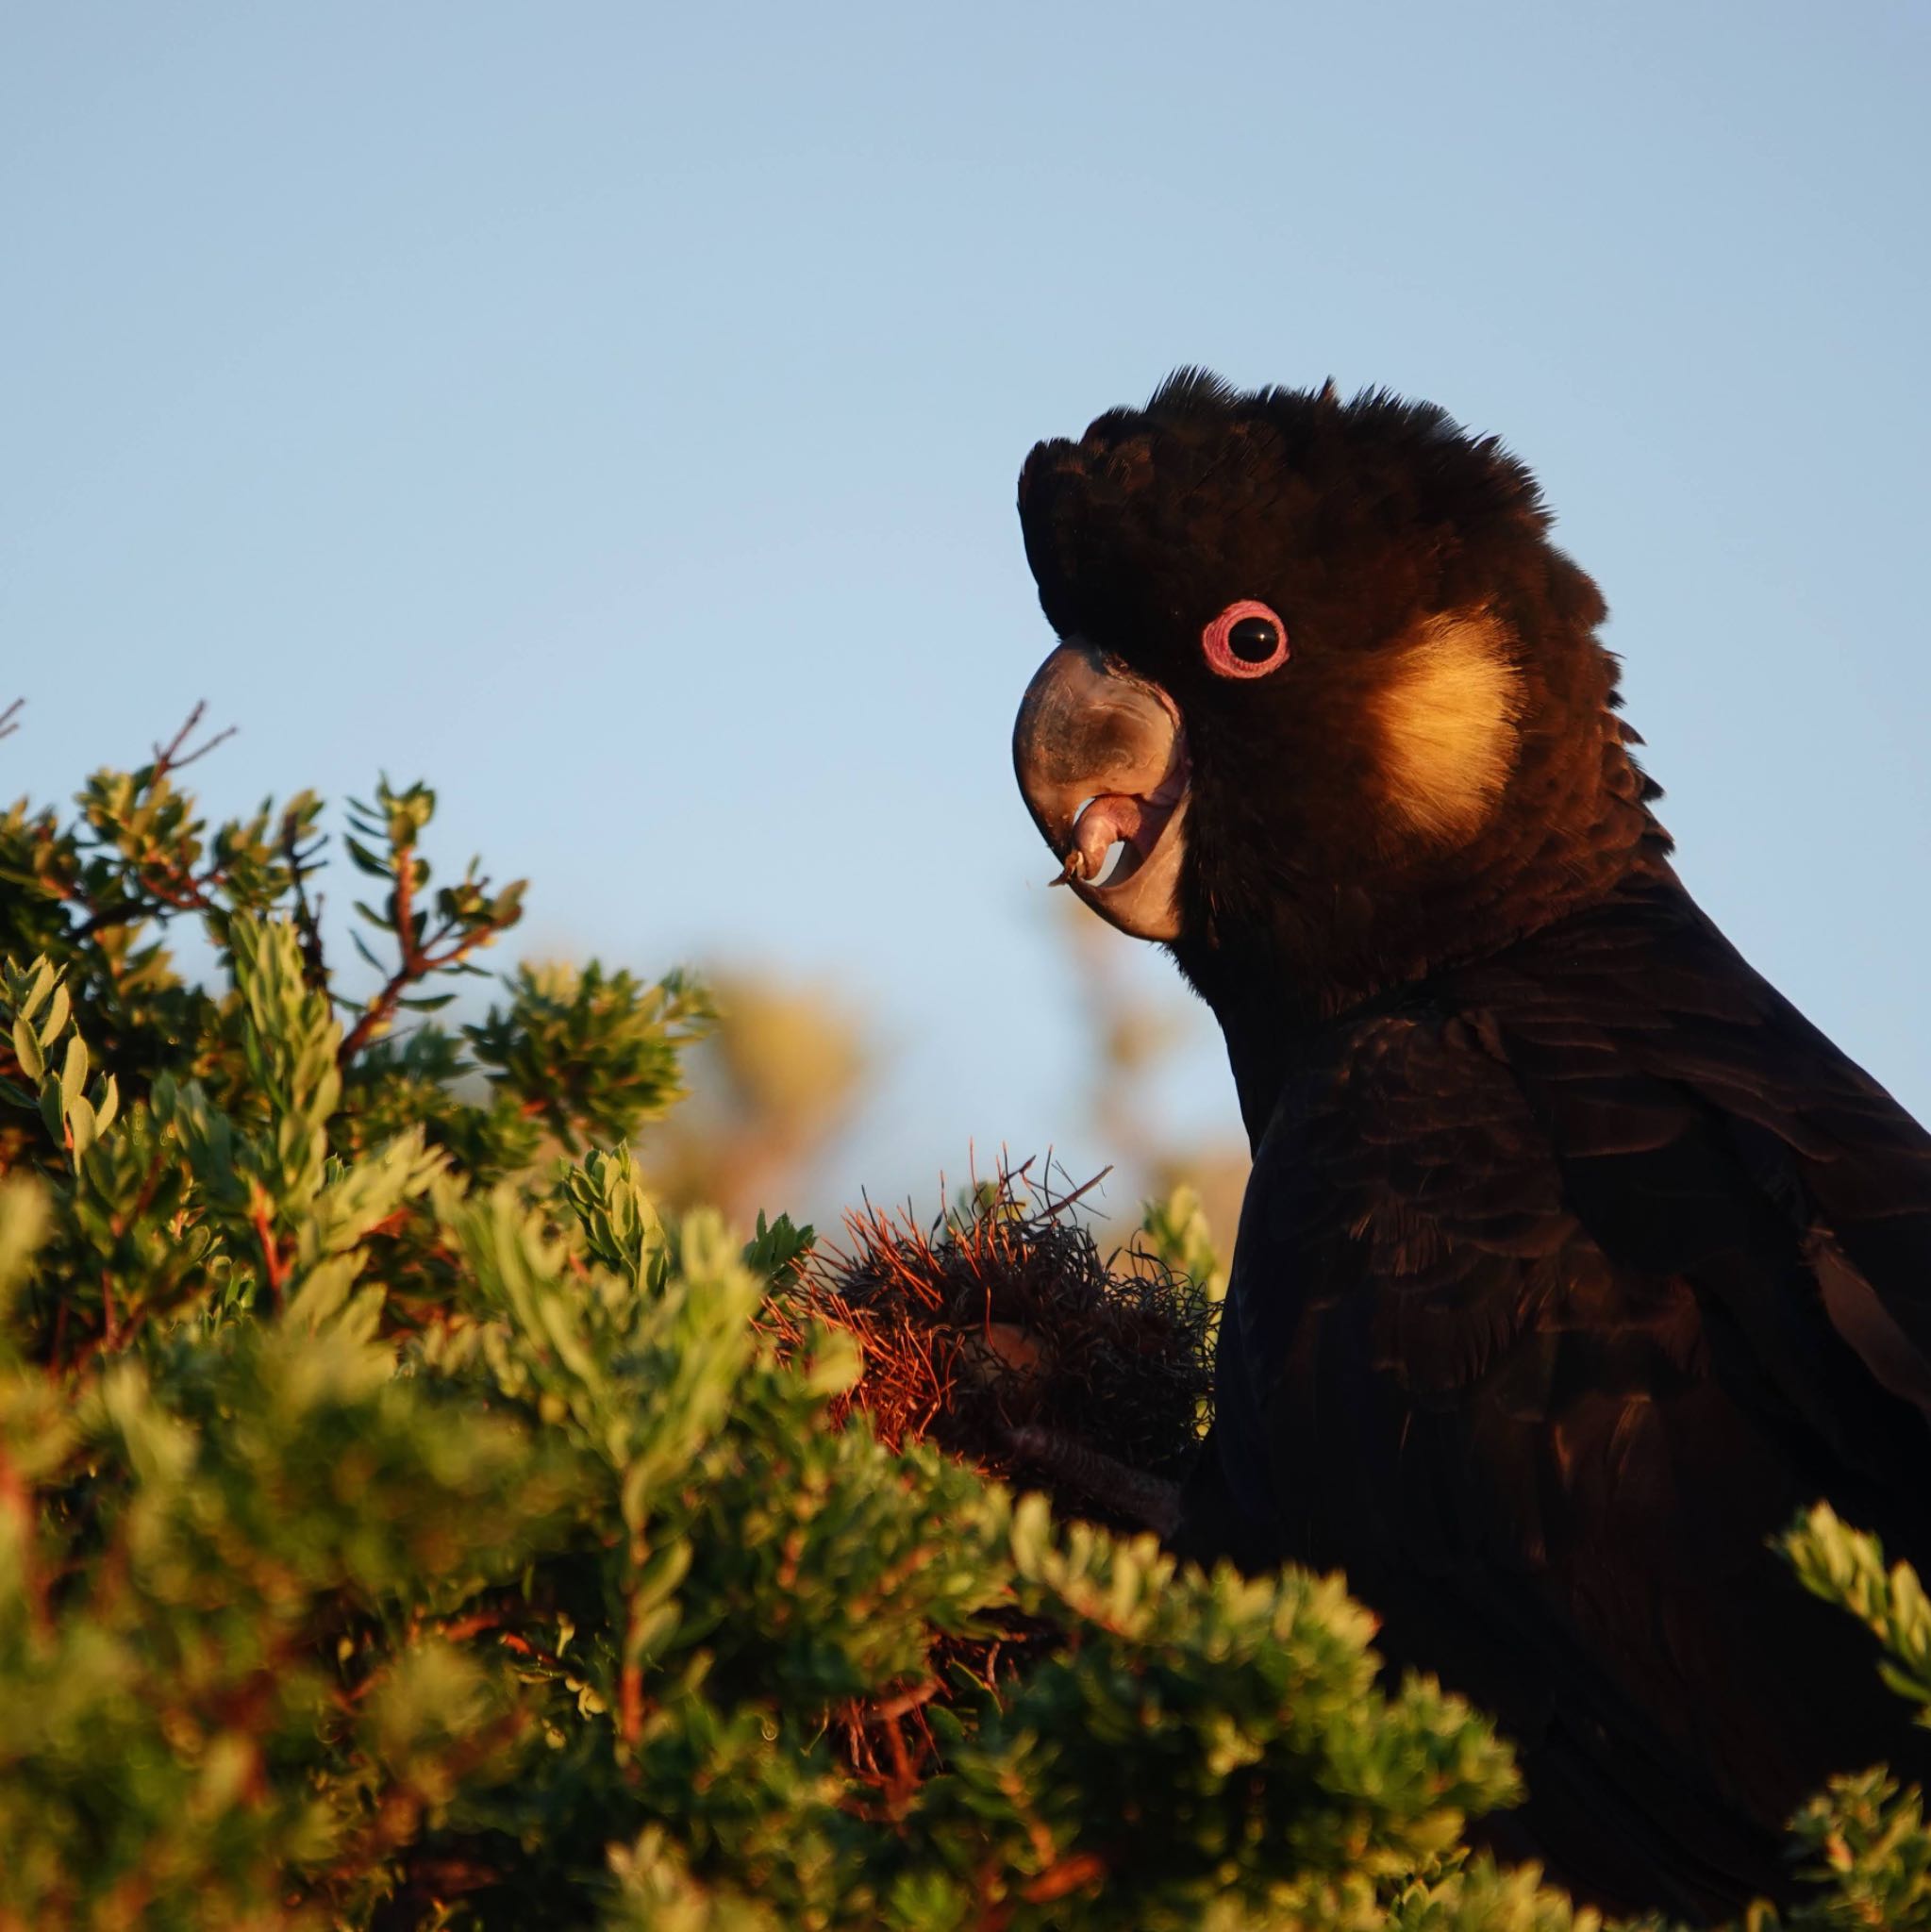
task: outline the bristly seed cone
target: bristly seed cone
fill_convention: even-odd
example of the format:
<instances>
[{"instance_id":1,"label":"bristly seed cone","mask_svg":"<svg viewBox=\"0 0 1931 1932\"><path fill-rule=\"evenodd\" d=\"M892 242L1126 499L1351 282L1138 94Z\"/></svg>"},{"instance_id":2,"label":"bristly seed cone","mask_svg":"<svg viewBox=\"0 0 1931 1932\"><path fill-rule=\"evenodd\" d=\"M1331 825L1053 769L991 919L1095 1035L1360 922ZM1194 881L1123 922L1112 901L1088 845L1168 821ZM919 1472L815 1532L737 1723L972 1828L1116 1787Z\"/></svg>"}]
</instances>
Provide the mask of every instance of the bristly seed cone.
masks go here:
<instances>
[{"instance_id":1,"label":"bristly seed cone","mask_svg":"<svg viewBox=\"0 0 1931 1932\"><path fill-rule=\"evenodd\" d=\"M1158 1492L1183 1471L1198 1441L1210 1390L1215 1307L1202 1288L1131 1246L1107 1259L1074 1208L1099 1178L1064 1193L1031 1178L1031 1160L975 1189L970 1208L941 1212L929 1226L868 1206L846 1216L846 1246L820 1248L790 1297L794 1312L846 1331L859 1343L865 1369L838 1413L862 1408L888 1447L922 1438L1001 1478L1048 1492L1058 1510L1134 1532L1157 1521Z\"/></svg>"}]
</instances>

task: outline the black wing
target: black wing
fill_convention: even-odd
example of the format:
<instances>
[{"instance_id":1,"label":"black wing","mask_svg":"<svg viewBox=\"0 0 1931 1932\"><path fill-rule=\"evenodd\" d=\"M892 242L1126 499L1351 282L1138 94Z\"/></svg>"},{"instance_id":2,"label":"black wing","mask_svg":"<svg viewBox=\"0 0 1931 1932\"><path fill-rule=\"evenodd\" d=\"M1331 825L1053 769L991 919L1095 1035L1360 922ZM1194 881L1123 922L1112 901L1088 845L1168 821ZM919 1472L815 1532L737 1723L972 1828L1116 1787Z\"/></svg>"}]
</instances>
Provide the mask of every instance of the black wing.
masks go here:
<instances>
[{"instance_id":1,"label":"black wing","mask_svg":"<svg viewBox=\"0 0 1931 1932\"><path fill-rule=\"evenodd\" d=\"M1608 1903L1713 1912L1783 1887L1777 1830L1795 1803L1832 1771L1912 1750L1904 1706L1880 1689L1862 1632L1798 1590L1766 1541L1820 1494L1923 1562L1931 1434L1931 1141L1747 967L1674 885L1656 885L1320 1037L1290 1077L1250 1181L1224 1318L1214 1453L1195 1487L1184 1546L1339 1565L1382 1618L1390 1660L1432 1670L1493 1710L1523 1746L1533 1843L1571 1883Z\"/></svg>"}]
</instances>

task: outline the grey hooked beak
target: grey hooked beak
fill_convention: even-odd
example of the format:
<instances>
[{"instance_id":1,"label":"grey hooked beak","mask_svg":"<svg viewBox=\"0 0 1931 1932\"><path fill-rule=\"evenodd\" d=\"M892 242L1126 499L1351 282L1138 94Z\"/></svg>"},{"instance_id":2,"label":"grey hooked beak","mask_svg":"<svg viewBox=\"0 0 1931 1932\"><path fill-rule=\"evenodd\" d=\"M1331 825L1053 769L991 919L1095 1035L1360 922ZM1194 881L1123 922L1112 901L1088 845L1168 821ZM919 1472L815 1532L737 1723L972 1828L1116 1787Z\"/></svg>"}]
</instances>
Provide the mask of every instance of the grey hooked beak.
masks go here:
<instances>
[{"instance_id":1,"label":"grey hooked beak","mask_svg":"<svg viewBox=\"0 0 1931 1932\"><path fill-rule=\"evenodd\" d=\"M1133 675L1108 654L1074 639L1054 650L1032 679L1020 706L1012 741L1016 774L1028 808L1076 895L1111 924L1135 937L1170 941L1181 933L1178 890L1190 775L1186 741L1177 708L1161 687ZM1117 864L1102 874L1113 846L1124 847Z\"/></svg>"}]
</instances>

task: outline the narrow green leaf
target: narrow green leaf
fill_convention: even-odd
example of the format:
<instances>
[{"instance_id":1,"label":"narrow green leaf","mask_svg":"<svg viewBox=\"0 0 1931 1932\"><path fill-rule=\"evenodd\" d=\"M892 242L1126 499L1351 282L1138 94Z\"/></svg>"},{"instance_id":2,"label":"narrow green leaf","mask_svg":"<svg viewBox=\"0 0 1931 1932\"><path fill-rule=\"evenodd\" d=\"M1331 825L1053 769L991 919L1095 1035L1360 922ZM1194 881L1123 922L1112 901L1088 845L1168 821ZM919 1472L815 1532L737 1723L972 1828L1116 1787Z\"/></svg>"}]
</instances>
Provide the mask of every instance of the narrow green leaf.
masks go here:
<instances>
[{"instance_id":1,"label":"narrow green leaf","mask_svg":"<svg viewBox=\"0 0 1931 1932\"><path fill-rule=\"evenodd\" d=\"M40 1041L43 1048L50 1050L65 1029L70 1016L70 997L66 985L62 983L56 987L45 1018L39 1025Z\"/></svg>"},{"instance_id":2,"label":"narrow green leaf","mask_svg":"<svg viewBox=\"0 0 1931 1932\"><path fill-rule=\"evenodd\" d=\"M14 1052L23 1071L29 1079L37 1083L45 1075L45 1061L34 1028L24 1013L14 1021L12 1035Z\"/></svg>"},{"instance_id":3,"label":"narrow green leaf","mask_svg":"<svg viewBox=\"0 0 1931 1932\"><path fill-rule=\"evenodd\" d=\"M89 1056L83 1040L76 1033L69 1041L59 1078L59 1083L63 1103L69 1109L82 1102L90 1065Z\"/></svg>"},{"instance_id":4,"label":"narrow green leaf","mask_svg":"<svg viewBox=\"0 0 1931 1932\"><path fill-rule=\"evenodd\" d=\"M391 870L388 861L354 837L345 834L343 838L344 847L356 867L366 874L387 881L391 877Z\"/></svg>"}]
</instances>

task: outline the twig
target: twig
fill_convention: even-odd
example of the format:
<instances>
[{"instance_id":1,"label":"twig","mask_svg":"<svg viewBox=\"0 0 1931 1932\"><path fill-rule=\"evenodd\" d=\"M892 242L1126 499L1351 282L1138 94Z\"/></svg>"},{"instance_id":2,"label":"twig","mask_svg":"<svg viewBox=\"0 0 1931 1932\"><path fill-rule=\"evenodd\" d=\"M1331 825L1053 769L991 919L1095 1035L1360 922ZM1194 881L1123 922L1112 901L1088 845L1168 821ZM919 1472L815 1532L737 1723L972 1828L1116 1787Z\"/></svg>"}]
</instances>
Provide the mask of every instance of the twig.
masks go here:
<instances>
[{"instance_id":1,"label":"twig","mask_svg":"<svg viewBox=\"0 0 1931 1932\"><path fill-rule=\"evenodd\" d=\"M96 936L99 932L115 925L137 923L162 913L206 911L213 906L208 888L217 881L218 874L211 874L208 879L199 882L190 879L187 891L171 893L163 889L152 888L152 898L133 900L94 912L71 932L70 938L76 941Z\"/></svg>"},{"instance_id":2,"label":"twig","mask_svg":"<svg viewBox=\"0 0 1931 1932\"><path fill-rule=\"evenodd\" d=\"M526 1639L513 1632L505 1632L498 1637L501 1645L515 1655L527 1657L545 1668L561 1674L566 1668L560 1657L532 1643Z\"/></svg>"},{"instance_id":3,"label":"twig","mask_svg":"<svg viewBox=\"0 0 1931 1932\"><path fill-rule=\"evenodd\" d=\"M92 911L69 935L75 941L90 939L109 928L173 913L210 911L214 907L213 891L225 878L218 865L197 879L191 870L158 883L142 876L138 882L146 895ZM153 761L144 771L142 790L151 795L170 774L186 768L236 734L237 726L225 727L193 751L183 754L184 745L205 717L206 701L197 703L181 727L166 744L153 745Z\"/></svg>"},{"instance_id":4,"label":"twig","mask_svg":"<svg viewBox=\"0 0 1931 1932\"><path fill-rule=\"evenodd\" d=\"M184 724L165 747L156 743L149 780L151 786L171 773L184 769L236 734L238 727L233 725L224 728L194 751L183 757L182 747L203 720L207 709L206 699L195 704Z\"/></svg>"},{"instance_id":5,"label":"twig","mask_svg":"<svg viewBox=\"0 0 1931 1932\"><path fill-rule=\"evenodd\" d=\"M936 1678L929 1678L872 1706L866 1716L881 1720L893 1720L908 1714L930 1701L942 1688Z\"/></svg>"},{"instance_id":6,"label":"twig","mask_svg":"<svg viewBox=\"0 0 1931 1932\"><path fill-rule=\"evenodd\" d=\"M1030 1904L1053 1903L1075 1890L1097 1885L1105 1879L1108 1869L1105 1860L1094 1853L1077 1853L1050 1867L1024 1888L1023 1895Z\"/></svg>"},{"instance_id":7,"label":"twig","mask_svg":"<svg viewBox=\"0 0 1931 1932\"><path fill-rule=\"evenodd\" d=\"M16 698L0 709L0 739L12 735L19 727L19 720L25 702L25 698Z\"/></svg>"},{"instance_id":8,"label":"twig","mask_svg":"<svg viewBox=\"0 0 1931 1932\"><path fill-rule=\"evenodd\" d=\"M619 1689L619 1732L626 1746L634 1748L641 1735L643 1722L642 1675L641 1664L626 1660L621 1668Z\"/></svg>"},{"instance_id":9,"label":"twig","mask_svg":"<svg viewBox=\"0 0 1931 1932\"><path fill-rule=\"evenodd\" d=\"M1074 1189L1072 1192L1056 1199L1042 1190L1040 1197L1048 1216L1056 1216L1075 1204L1110 1175L1113 1170L1110 1162L1086 1182Z\"/></svg>"},{"instance_id":10,"label":"twig","mask_svg":"<svg viewBox=\"0 0 1931 1932\"><path fill-rule=\"evenodd\" d=\"M886 1790L887 1803L895 1810L903 1807L917 1788L918 1783L896 1716L881 1716L891 1769Z\"/></svg>"},{"instance_id":11,"label":"twig","mask_svg":"<svg viewBox=\"0 0 1931 1932\"><path fill-rule=\"evenodd\" d=\"M391 1018L405 989L424 974L419 963L427 950L419 951L413 935L414 844L405 844L394 847L394 914L392 923L401 955L401 964L375 998L372 1000L341 1043L337 1065L343 1070L375 1033ZM444 926L436 937L441 939L449 928Z\"/></svg>"},{"instance_id":12,"label":"twig","mask_svg":"<svg viewBox=\"0 0 1931 1932\"><path fill-rule=\"evenodd\" d=\"M262 1251L266 1282L276 1305L280 1305L283 1285L287 1275L287 1268L275 1237L270 1218L269 1204L265 1197L258 1197L253 1206L250 1219Z\"/></svg>"},{"instance_id":13,"label":"twig","mask_svg":"<svg viewBox=\"0 0 1931 1932\"><path fill-rule=\"evenodd\" d=\"M489 925L475 927L441 954L436 947L463 930L458 921L447 919L419 945L412 932L413 847L407 846L396 849L394 926L403 960L377 995L369 1004L340 1044L337 1065L345 1070L358 1053L390 1022L408 987L459 964L495 933Z\"/></svg>"},{"instance_id":14,"label":"twig","mask_svg":"<svg viewBox=\"0 0 1931 1932\"><path fill-rule=\"evenodd\" d=\"M117 1242L124 1238L129 1227L138 1224L146 1212L169 1166L166 1152L161 1152L151 1161L134 1200L126 1208L119 1210L109 1217L108 1229Z\"/></svg>"},{"instance_id":15,"label":"twig","mask_svg":"<svg viewBox=\"0 0 1931 1932\"><path fill-rule=\"evenodd\" d=\"M459 1642L474 1635L499 1629L503 1622L503 1613L496 1610L476 1610L436 1625L435 1634L450 1643Z\"/></svg>"}]
</instances>

